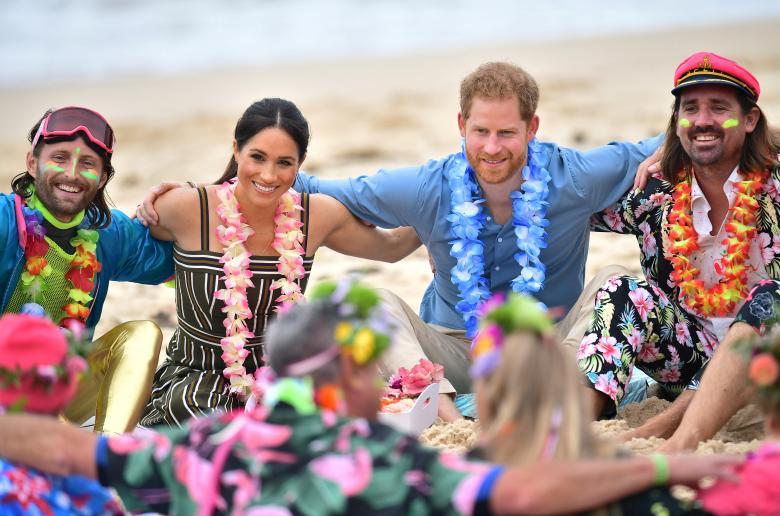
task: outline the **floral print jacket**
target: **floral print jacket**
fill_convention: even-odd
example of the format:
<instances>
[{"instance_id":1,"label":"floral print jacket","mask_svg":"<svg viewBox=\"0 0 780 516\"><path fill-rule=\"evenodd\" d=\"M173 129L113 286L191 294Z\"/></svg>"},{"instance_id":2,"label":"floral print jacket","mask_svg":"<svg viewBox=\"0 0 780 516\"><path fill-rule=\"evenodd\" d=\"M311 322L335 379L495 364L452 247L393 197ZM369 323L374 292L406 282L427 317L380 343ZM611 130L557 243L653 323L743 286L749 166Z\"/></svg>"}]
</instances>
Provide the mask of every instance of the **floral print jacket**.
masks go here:
<instances>
[{"instance_id":1,"label":"floral print jacket","mask_svg":"<svg viewBox=\"0 0 780 516\"><path fill-rule=\"evenodd\" d=\"M485 503L476 504L477 491L489 469L487 465L423 447L414 439L401 434L384 425L359 419L343 419L326 412L301 416L288 405L281 403L269 413L263 406L250 413L236 412L192 421L189 427L138 431L134 434L108 438L104 458L99 460L99 473L102 484L115 488L129 509L175 514L238 514L276 516L295 514L374 514L389 515L468 514Z\"/></svg>"},{"instance_id":2,"label":"floral print jacket","mask_svg":"<svg viewBox=\"0 0 780 516\"><path fill-rule=\"evenodd\" d=\"M635 235L641 250L641 265L647 281L653 286L660 289L670 301L676 302L679 298L679 289L671 278L673 268L671 262L663 256L669 244L668 227L668 214L672 207L673 184L651 176L644 189L629 192L621 201L601 212L594 215L591 222L593 230ZM756 225L767 275L774 280L780 280L780 168L775 168L758 198L759 208Z\"/></svg>"},{"instance_id":3,"label":"floral print jacket","mask_svg":"<svg viewBox=\"0 0 780 516\"><path fill-rule=\"evenodd\" d=\"M112 493L91 479L75 475L69 476L50 475L0 459L0 515L47 515L90 516L121 515L125 512Z\"/></svg>"}]
</instances>

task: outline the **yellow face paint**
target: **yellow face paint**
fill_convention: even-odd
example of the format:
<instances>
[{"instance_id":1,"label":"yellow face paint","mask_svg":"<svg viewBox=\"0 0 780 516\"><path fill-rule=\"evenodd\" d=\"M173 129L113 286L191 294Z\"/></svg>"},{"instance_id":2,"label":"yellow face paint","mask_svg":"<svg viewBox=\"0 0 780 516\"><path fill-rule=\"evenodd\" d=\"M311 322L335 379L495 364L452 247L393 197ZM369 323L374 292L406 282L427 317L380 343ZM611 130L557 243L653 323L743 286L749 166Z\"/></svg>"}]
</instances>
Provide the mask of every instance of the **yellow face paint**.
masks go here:
<instances>
[{"instance_id":1,"label":"yellow face paint","mask_svg":"<svg viewBox=\"0 0 780 516\"><path fill-rule=\"evenodd\" d=\"M690 121L686 118L680 118L678 124L680 127L687 128L691 126L691 125Z\"/></svg>"},{"instance_id":2,"label":"yellow face paint","mask_svg":"<svg viewBox=\"0 0 780 516\"><path fill-rule=\"evenodd\" d=\"M726 120L722 123L722 127L725 129L736 127L739 125L739 121L736 119L731 118Z\"/></svg>"},{"instance_id":3,"label":"yellow face paint","mask_svg":"<svg viewBox=\"0 0 780 516\"><path fill-rule=\"evenodd\" d=\"M52 161L47 161L44 166L43 169L44 172L50 172L59 173L64 172L64 168L57 165Z\"/></svg>"}]
</instances>

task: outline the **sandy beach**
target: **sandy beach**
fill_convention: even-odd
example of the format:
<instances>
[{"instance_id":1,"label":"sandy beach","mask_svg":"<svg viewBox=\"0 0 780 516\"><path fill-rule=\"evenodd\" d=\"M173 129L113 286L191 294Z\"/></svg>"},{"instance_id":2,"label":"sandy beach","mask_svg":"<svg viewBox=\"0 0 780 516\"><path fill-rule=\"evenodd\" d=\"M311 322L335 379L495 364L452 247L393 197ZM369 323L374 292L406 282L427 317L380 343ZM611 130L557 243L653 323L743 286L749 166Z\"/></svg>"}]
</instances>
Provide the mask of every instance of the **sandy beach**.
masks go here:
<instances>
[{"instance_id":1,"label":"sandy beach","mask_svg":"<svg viewBox=\"0 0 780 516\"><path fill-rule=\"evenodd\" d=\"M313 138L304 170L325 177L344 177L392 167L418 164L460 149L456 122L459 80L484 60L508 60L520 64L537 78L541 89L539 138L582 149L616 140L636 140L660 133L668 121L673 71L682 58L697 50L709 50L733 58L746 65L760 80L762 91L760 103L771 124L780 122L780 34L776 29L780 18L760 22L597 38L473 48L392 58L288 63L257 69L229 69L164 77L133 76L101 81L0 89L0 111L5 116L0 128L0 182L8 186L12 177L23 169L27 131L47 107L75 104L86 105L101 111L114 125L118 139L114 164L118 172L108 190L117 207L130 213L149 187L164 179L208 182L218 178L228 161L234 122L249 103L266 96L281 96L297 102L311 124ZM341 256L326 249L317 254L312 281L360 271L371 284L392 289L416 308L431 275L423 248L401 262L388 265ZM176 320L172 289L115 283L111 288L97 335L124 320L154 319L169 338ZM637 245L632 237L592 235L587 275L609 263L619 263L639 273ZM739 425L754 419L750 413L698 450L705 452L752 448L761 436L755 425ZM474 438L471 424L439 425L426 435L430 442L458 447ZM618 420L595 425L606 436L636 424L660 408L658 400L650 400ZM641 452L656 448L661 440L636 440L628 446Z\"/></svg>"}]
</instances>

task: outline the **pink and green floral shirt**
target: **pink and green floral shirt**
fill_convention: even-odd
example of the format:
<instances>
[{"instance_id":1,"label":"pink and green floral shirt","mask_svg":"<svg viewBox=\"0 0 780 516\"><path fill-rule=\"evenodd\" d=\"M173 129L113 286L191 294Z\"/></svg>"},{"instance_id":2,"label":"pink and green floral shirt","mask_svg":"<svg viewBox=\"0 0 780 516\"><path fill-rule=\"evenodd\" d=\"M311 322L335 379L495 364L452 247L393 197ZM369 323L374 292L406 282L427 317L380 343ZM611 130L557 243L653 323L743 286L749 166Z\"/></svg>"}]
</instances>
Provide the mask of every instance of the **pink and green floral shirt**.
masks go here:
<instances>
[{"instance_id":1,"label":"pink and green floral shirt","mask_svg":"<svg viewBox=\"0 0 780 516\"><path fill-rule=\"evenodd\" d=\"M244 514L276 516L292 514L322 515L327 514L384 515L470 514L487 509L486 499L477 504L477 498L490 466L480 462L470 462L455 454L441 453L423 446L415 440L381 424L359 419L345 419L326 412L301 416L286 404L280 404L271 411L262 406L251 413L237 412L193 421L183 428L161 428L157 431L145 430L130 435L107 438L99 444L98 458L101 483L116 489L129 509L175 514Z\"/></svg>"}]
</instances>

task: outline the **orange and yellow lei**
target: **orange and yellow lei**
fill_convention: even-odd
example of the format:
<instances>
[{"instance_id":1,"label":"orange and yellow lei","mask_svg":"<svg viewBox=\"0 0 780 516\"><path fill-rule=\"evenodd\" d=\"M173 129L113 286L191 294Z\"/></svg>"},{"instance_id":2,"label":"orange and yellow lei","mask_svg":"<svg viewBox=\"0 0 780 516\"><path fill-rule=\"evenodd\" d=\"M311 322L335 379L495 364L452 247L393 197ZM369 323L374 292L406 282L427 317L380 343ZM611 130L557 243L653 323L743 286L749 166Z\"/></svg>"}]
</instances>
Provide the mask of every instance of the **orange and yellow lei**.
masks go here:
<instances>
[{"instance_id":1,"label":"orange and yellow lei","mask_svg":"<svg viewBox=\"0 0 780 516\"><path fill-rule=\"evenodd\" d=\"M699 276L701 271L692 264L690 254L698 249L698 235L693 226L691 211L691 188L690 179L687 175L675 186L672 198L674 203L668 217L668 234L670 241L670 251L667 256L673 266L672 279L680 288L679 298L688 308L705 317L724 316L732 313L737 303L748 295L748 267L746 263L751 243L756 234L756 215L759 206L756 196L762 191L765 174L761 172L746 173L744 180L735 183L736 197L733 207L728 212L725 227L728 236L720 243L726 247L723 256L714 262L715 271L722 277L712 288L706 288Z\"/></svg>"}]
</instances>

